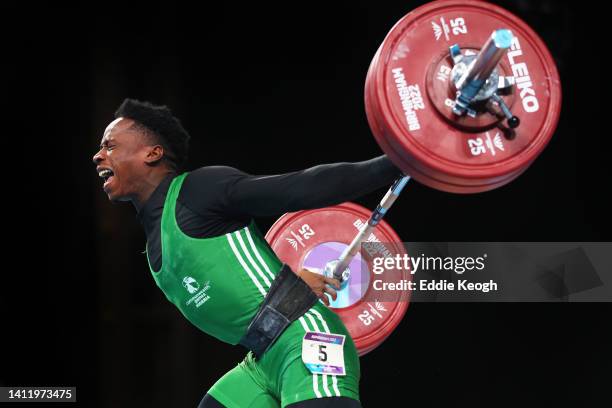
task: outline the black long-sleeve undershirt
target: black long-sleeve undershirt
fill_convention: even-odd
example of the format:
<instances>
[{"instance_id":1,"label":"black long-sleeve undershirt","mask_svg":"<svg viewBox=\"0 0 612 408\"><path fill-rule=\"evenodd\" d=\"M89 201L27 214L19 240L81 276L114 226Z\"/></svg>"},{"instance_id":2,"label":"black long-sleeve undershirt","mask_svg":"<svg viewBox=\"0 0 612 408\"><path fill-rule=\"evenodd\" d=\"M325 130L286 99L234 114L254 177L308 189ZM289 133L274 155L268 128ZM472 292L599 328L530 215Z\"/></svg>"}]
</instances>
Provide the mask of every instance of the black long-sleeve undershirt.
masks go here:
<instances>
[{"instance_id":1,"label":"black long-sleeve undershirt","mask_svg":"<svg viewBox=\"0 0 612 408\"><path fill-rule=\"evenodd\" d=\"M351 200L391 183L401 173L385 155L367 161L352 163L337 163L320 165L307 169L279 175L259 176L250 175L232 167L222 166L203 167L190 172L185 179L177 200L176 213L177 222L183 232L194 238L208 238L235 231L247 225L252 217L280 215L287 212L324 207ZM160 235L164 201L170 184L176 173L170 173L159 185L138 213L138 217L144 228L147 238L148 256L154 270L159 270L162 265Z\"/></svg>"}]
</instances>

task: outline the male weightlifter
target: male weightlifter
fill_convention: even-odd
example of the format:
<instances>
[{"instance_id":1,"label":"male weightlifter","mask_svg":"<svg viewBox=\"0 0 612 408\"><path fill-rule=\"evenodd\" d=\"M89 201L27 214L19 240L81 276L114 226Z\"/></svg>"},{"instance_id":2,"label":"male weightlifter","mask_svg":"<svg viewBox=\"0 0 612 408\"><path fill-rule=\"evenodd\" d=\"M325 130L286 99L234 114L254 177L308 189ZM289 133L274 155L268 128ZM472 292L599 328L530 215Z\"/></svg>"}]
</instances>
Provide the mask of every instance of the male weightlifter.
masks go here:
<instances>
[{"instance_id":1,"label":"male weightlifter","mask_svg":"<svg viewBox=\"0 0 612 408\"><path fill-rule=\"evenodd\" d=\"M126 99L115 113L115 118L105 129L99 150L93 157L97 172L104 181L103 189L112 202L131 201L147 236L146 255L153 278L165 295L191 323L206 333L232 345L241 344L250 350L243 362L222 377L207 393L199 404L199 408L234 407L349 408L360 407L358 386L360 375L359 360L355 346L347 330L337 315L322 304L319 299L328 304L327 294L335 298L338 281L304 270L294 273L277 258L254 223L252 217L280 215L284 213L333 205L353 199L390 183L399 175L399 171L385 155L365 162L326 164L291 173L269 176L253 176L231 167L219 166L202 167L190 172L183 172L190 135L167 107ZM345 375L340 376L311 372L302 360L302 342L306 332L332 333L347 336L343 347Z\"/></svg>"}]
</instances>

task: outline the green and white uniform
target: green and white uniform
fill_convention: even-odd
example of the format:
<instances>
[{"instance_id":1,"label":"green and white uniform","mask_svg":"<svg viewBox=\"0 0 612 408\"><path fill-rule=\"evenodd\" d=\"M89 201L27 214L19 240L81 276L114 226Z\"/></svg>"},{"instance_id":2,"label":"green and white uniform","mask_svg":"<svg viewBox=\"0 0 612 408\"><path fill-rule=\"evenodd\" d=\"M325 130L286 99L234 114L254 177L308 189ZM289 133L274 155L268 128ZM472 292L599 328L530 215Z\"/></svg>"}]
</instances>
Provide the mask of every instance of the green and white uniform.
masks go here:
<instances>
[{"instance_id":1,"label":"green and white uniform","mask_svg":"<svg viewBox=\"0 0 612 408\"><path fill-rule=\"evenodd\" d=\"M268 291L281 263L253 222L238 231L210 238L192 238L180 230L176 218L176 202L187 172L173 179L165 199L161 223L161 249L163 262L160 270L155 272L149 263L154 280L167 297L191 323L206 333L230 344L238 344ZM242 362L218 381L208 392L226 407L277 407L308 399L338 396L359 399L358 385L360 376L358 355L350 335L338 316L318 302L304 315L291 324L262 358L256 360L250 351ZM309 373L301 359L302 338L307 330L347 335L344 350L346 376L334 376Z\"/></svg>"}]
</instances>

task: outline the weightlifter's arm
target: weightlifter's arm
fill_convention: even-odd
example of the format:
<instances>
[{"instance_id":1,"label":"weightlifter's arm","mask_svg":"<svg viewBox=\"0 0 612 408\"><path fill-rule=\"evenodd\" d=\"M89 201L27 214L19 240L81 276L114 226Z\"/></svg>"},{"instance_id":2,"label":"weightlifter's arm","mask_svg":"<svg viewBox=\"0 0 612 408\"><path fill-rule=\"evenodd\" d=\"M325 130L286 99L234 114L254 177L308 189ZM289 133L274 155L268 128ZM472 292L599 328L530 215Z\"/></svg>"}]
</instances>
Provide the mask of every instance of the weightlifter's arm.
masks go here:
<instances>
[{"instance_id":1,"label":"weightlifter's arm","mask_svg":"<svg viewBox=\"0 0 612 408\"><path fill-rule=\"evenodd\" d=\"M241 214L253 216L275 216L287 212L323 207L333 205L356 198L379 188L390 185L400 174L400 170L383 154L376 158L362 162L325 164L299 171L284 174L265 176L254 176L237 171L232 182L227 184L225 205L228 212L234 214Z\"/></svg>"}]
</instances>

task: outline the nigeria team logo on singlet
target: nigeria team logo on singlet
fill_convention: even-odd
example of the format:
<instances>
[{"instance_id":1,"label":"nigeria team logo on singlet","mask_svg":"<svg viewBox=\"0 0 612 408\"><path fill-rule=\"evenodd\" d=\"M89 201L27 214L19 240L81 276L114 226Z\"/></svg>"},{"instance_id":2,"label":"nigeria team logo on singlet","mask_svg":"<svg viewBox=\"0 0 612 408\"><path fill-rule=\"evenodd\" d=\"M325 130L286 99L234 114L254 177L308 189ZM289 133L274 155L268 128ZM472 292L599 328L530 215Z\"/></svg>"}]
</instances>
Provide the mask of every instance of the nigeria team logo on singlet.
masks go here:
<instances>
[{"instance_id":1,"label":"nigeria team logo on singlet","mask_svg":"<svg viewBox=\"0 0 612 408\"><path fill-rule=\"evenodd\" d=\"M189 276L186 276L182 281L183 286L185 287L190 294L194 294L200 287L200 286L197 281L193 278Z\"/></svg>"},{"instance_id":2,"label":"nigeria team logo on singlet","mask_svg":"<svg viewBox=\"0 0 612 408\"><path fill-rule=\"evenodd\" d=\"M203 282L201 286L192 276L187 276L183 278L182 283L183 286L191 296L185 301L185 305L189 306L193 304L197 309L210 299L210 297L207 292L210 288L210 281Z\"/></svg>"}]
</instances>

